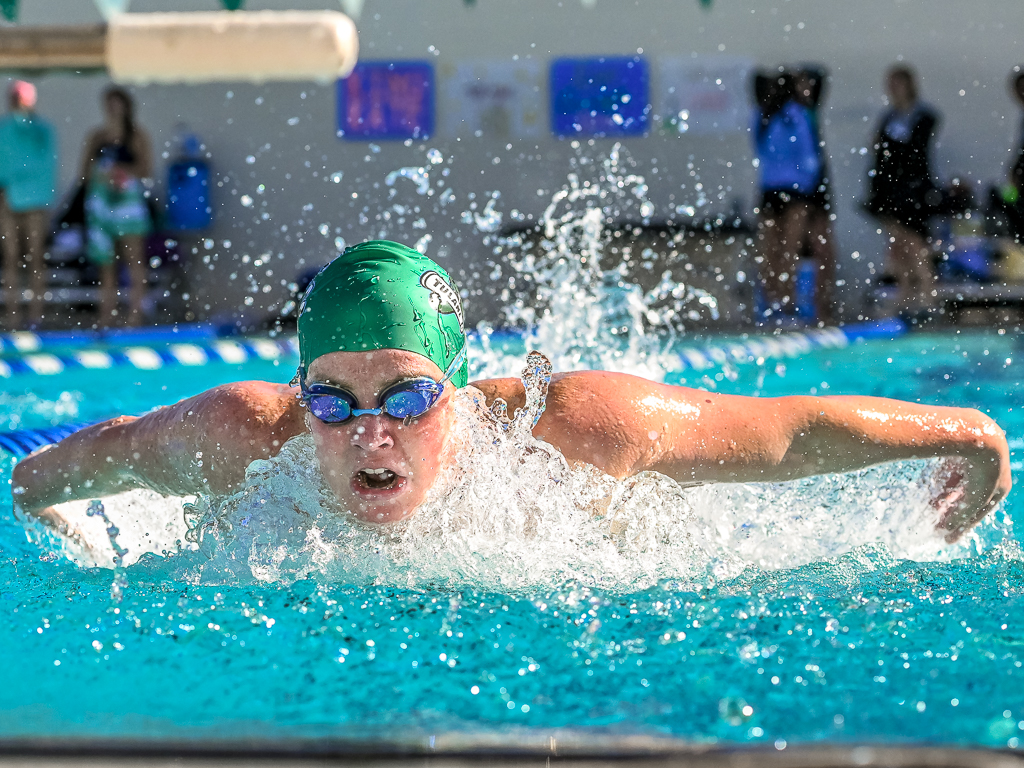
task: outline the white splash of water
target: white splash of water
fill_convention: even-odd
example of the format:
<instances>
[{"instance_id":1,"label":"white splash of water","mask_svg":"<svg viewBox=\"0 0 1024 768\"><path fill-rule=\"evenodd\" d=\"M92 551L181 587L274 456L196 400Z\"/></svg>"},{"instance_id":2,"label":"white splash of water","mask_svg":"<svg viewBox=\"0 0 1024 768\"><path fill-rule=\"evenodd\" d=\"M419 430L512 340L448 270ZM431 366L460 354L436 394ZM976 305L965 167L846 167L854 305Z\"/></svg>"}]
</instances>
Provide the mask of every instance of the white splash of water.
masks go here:
<instances>
[{"instance_id":1,"label":"white splash of water","mask_svg":"<svg viewBox=\"0 0 1024 768\"><path fill-rule=\"evenodd\" d=\"M934 529L936 514L929 506L931 468L920 461L781 485L716 485L686 488L655 472L618 481L587 465L570 467L555 448L532 437L531 428L543 407L549 367L535 364L524 376L528 405L509 419L500 405L488 410L479 391L467 387L454 400L460 441L427 501L407 522L380 527L361 525L340 508L321 476L310 435L304 433L288 442L278 458L251 464L243 491L225 500L202 499L189 509L191 535L200 551L176 564L178 578L193 582L284 581L312 578L348 583L416 587L467 586L508 592L569 585L635 592L668 579L690 587L734 577L750 566L766 569L792 568L878 542L897 558L940 559L969 553L970 545L947 546Z\"/></svg>"},{"instance_id":2,"label":"white splash of water","mask_svg":"<svg viewBox=\"0 0 1024 768\"><path fill-rule=\"evenodd\" d=\"M488 410L479 391L467 387L456 397L457 434L463 436L430 497L409 521L379 527L362 525L340 508L321 475L309 433L291 439L277 458L251 464L242 492L226 499L201 498L186 507L190 528L185 546L156 546L146 531L182 529L182 502L139 490L106 500L106 514L122 530L116 539L137 559L148 551L167 556L162 569L188 583L227 584L291 581L306 578L350 584L466 588L522 592L578 587L630 593L668 580L692 589L737 576L746 569L780 570L837 557L869 545L898 559L941 560L965 556L1013 538L1008 520L993 515L961 544L948 546L934 530L936 512L931 508L933 464L912 462L776 485L720 484L685 488L655 472L618 481L587 465L570 467L553 447L532 437L529 430L542 404L541 391L533 382L531 404L508 420L500 409ZM116 566L107 531L98 530L96 542L77 537L54 547L84 566Z\"/></svg>"},{"instance_id":3,"label":"white splash of water","mask_svg":"<svg viewBox=\"0 0 1024 768\"><path fill-rule=\"evenodd\" d=\"M419 195L425 195L431 192L429 170L425 167L413 167L403 167L394 171L389 172L385 178L385 184L390 187L394 187L398 178L404 178L410 180L414 184Z\"/></svg>"},{"instance_id":4,"label":"white splash of water","mask_svg":"<svg viewBox=\"0 0 1024 768\"><path fill-rule=\"evenodd\" d=\"M106 497L102 501L84 500L62 503L51 508L51 513L59 523L55 531L16 509L19 519L25 526L29 536L45 549L57 553L84 568L110 568L129 567L147 554L170 556L179 553L186 544L187 529L183 515L183 504L193 502L193 498L166 497L149 490L133 490Z\"/></svg>"},{"instance_id":5,"label":"white splash of water","mask_svg":"<svg viewBox=\"0 0 1024 768\"><path fill-rule=\"evenodd\" d=\"M462 213L462 222L473 225L478 232L493 233L500 229L503 219L503 214L495 208L500 197L500 192L494 191L481 211L475 210L475 205Z\"/></svg>"},{"instance_id":6,"label":"white splash of water","mask_svg":"<svg viewBox=\"0 0 1024 768\"><path fill-rule=\"evenodd\" d=\"M539 222L540 243L529 243L521 233L499 239L519 284L533 287L531 292L513 299L511 292L504 291L506 323L525 330L527 348L543 349L560 371L592 369L628 372L658 380L679 367L678 358L669 351L689 320L699 319L705 313L717 319L717 300L705 291L672 280L671 272L665 269L658 284L647 293L627 278L628 257L624 254L618 263L608 266L607 247L613 238L617 220L647 220L653 209L644 177L631 171L633 161L618 143L596 168L584 158L577 159L565 185L553 195ZM508 375L509 356L488 356L488 342L483 338L484 358L475 362L474 369L481 377ZM479 232L494 232L489 219L485 227L474 217ZM656 257L651 251L641 257L653 267Z\"/></svg>"}]
</instances>

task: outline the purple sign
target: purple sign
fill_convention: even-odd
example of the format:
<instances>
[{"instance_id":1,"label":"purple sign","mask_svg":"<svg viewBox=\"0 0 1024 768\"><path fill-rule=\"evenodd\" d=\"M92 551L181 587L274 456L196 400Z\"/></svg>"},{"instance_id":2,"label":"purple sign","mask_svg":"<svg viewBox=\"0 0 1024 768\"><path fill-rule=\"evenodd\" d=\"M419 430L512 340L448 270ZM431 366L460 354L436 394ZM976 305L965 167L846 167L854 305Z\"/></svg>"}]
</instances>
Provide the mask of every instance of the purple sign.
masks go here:
<instances>
[{"instance_id":1,"label":"purple sign","mask_svg":"<svg viewBox=\"0 0 1024 768\"><path fill-rule=\"evenodd\" d=\"M426 62L364 62L357 65L350 76L337 82L337 118L339 135L351 140L424 138L434 132L434 75L432 66Z\"/></svg>"},{"instance_id":2,"label":"purple sign","mask_svg":"<svg viewBox=\"0 0 1024 768\"><path fill-rule=\"evenodd\" d=\"M579 136L631 136L642 135L646 132L649 107L649 68L645 59L638 57L602 57L598 58L564 58L553 61L550 71L550 88L552 103L552 124L554 132L560 137Z\"/></svg>"}]
</instances>

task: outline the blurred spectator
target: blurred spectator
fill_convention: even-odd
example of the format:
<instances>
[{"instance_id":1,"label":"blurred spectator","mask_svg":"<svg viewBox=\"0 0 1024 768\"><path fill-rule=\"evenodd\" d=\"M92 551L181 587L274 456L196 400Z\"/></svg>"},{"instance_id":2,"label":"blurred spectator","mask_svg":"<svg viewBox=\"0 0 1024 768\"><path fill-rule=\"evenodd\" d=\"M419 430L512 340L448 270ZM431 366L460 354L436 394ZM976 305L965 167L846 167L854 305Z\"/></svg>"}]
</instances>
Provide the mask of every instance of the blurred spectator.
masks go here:
<instances>
[{"instance_id":1,"label":"blurred spectator","mask_svg":"<svg viewBox=\"0 0 1024 768\"><path fill-rule=\"evenodd\" d=\"M1003 233L1010 236L1018 243L1024 242L1024 120L1022 118L1019 137L1019 147L1004 183L990 194L990 207L997 218L1001 220ZM1024 108L1024 71L1019 67L1015 67L1015 72L1011 77L1011 91L1020 105Z\"/></svg>"},{"instance_id":2,"label":"blurred spectator","mask_svg":"<svg viewBox=\"0 0 1024 768\"><path fill-rule=\"evenodd\" d=\"M827 73L822 69L814 67L805 67L795 73L794 98L810 111L812 130L818 154L820 171L817 185L807 201L804 231L806 235L805 247L817 264L817 275L815 295L817 320L823 324L835 323L834 296L836 263L832 240L831 223L832 219L828 167L828 156L821 133L818 111L822 103Z\"/></svg>"},{"instance_id":3,"label":"blurred spectator","mask_svg":"<svg viewBox=\"0 0 1024 768\"><path fill-rule=\"evenodd\" d=\"M46 269L44 261L45 240L48 227L46 208L53 203L55 193L56 157L52 130L48 122L35 113L37 97L36 89L30 82L17 81L12 84L9 94L10 113L0 122L0 185L2 192L0 203L0 236L3 240L3 275L6 327L11 330L22 328L21 295L21 274L27 274L30 293L28 318L31 325L37 325L42 321L44 295L46 288Z\"/></svg>"},{"instance_id":4,"label":"blurred spectator","mask_svg":"<svg viewBox=\"0 0 1024 768\"><path fill-rule=\"evenodd\" d=\"M145 182L152 177L151 150L148 135L135 121L133 100L125 90L115 87L105 91L102 98L105 122L88 136L84 147L81 173L86 187L85 208L87 254L100 270L100 324L109 325L117 315L118 280L117 259L121 258L127 267L129 280L128 325L140 326L147 271L145 261L145 238L154 228L146 197Z\"/></svg>"},{"instance_id":5,"label":"blurred spectator","mask_svg":"<svg viewBox=\"0 0 1024 768\"><path fill-rule=\"evenodd\" d=\"M760 282L764 293L766 319L773 316L776 322L795 312L794 293L796 262L806 238L808 218L812 202L822 183L823 167L813 112L796 97L796 79L792 73L780 72L770 75L758 74L755 79L755 95L758 107L754 125L755 147L758 158L761 194L759 229L761 256Z\"/></svg>"},{"instance_id":6,"label":"blurred spectator","mask_svg":"<svg viewBox=\"0 0 1024 768\"><path fill-rule=\"evenodd\" d=\"M900 65L889 70L886 81L890 108L882 118L874 144L875 158L869 174L869 194L864 206L882 225L888 233L890 263L898 286L901 311L916 311L931 305L935 275L929 245L929 219L938 211L943 200L943 194L933 181L930 160L931 145L939 122L938 114L919 102L915 75L908 67Z\"/></svg>"}]
</instances>

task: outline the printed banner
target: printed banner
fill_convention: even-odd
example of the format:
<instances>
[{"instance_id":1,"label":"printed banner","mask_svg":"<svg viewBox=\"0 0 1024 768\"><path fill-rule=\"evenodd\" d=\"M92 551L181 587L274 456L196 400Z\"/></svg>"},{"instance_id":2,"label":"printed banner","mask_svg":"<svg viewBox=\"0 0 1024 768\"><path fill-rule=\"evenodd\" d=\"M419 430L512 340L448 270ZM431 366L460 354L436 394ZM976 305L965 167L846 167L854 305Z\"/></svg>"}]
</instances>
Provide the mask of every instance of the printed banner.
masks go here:
<instances>
[{"instance_id":1,"label":"printed banner","mask_svg":"<svg viewBox=\"0 0 1024 768\"><path fill-rule=\"evenodd\" d=\"M338 134L349 140L386 139L400 140L425 138L434 132L434 75L432 65L426 62L362 62L356 66L351 75L337 82L337 114Z\"/></svg>"},{"instance_id":2,"label":"printed banner","mask_svg":"<svg viewBox=\"0 0 1024 768\"><path fill-rule=\"evenodd\" d=\"M649 66L642 57L603 57L599 58L561 58L551 63L550 82L553 133L561 137L582 136L637 136L646 134L649 106Z\"/></svg>"},{"instance_id":3,"label":"printed banner","mask_svg":"<svg viewBox=\"0 0 1024 768\"><path fill-rule=\"evenodd\" d=\"M440 73L440 91L443 100L441 125L446 135L455 136L482 135L500 139L506 138L537 137L542 133L542 67L532 60L514 61L500 59L496 60L472 60L460 62L454 66L442 66Z\"/></svg>"},{"instance_id":4,"label":"printed banner","mask_svg":"<svg viewBox=\"0 0 1024 768\"><path fill-rule=\"evenodd\" d=\"M658 98L656 123L665 130L678 133L715 134L746 130L750 127L752 105L751 84L753 61L745 58L725 56L671 56L658 59Z\"/></svg>"}]
</instances>

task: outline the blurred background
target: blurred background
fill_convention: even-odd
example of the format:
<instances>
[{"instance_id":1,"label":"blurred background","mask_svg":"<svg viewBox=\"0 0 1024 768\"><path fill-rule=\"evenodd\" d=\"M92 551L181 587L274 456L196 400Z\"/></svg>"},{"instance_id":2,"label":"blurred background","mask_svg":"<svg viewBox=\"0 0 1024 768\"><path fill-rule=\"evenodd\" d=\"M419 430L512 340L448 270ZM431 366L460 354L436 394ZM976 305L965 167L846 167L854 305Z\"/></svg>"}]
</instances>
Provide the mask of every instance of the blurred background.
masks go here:
<instances>
[{"instance_id":1,"label":"blurred background","mask_svg":"<svg viewBox=\"0 0 1024 768\"><path fill-rule=\"evenodd\" d=\"M361 45L357 83L257 84L131 87L138 122L153 140L153 208L162 218L146 251L159 291L146 305L147 322L211 319L250 328L265 327L279 317L309 274L351 243L383 236L417 246L446 266L467 290L467 322L502 322L501 307L508 301L506 257L525 240L571 172L585 176L620 144L630 172L643 177L644 205L610 213L606 224L617 229L619 246L650 239L659 261L689 261L694 283L719 288L720 324L741 327L756 323L756 226L760 194L752 132L754 72L812 65L828 74L817 119L830 171L832 235L836 261L834 322L849 322L893 313L879 282L886 270L886 233L862 209L878 123L886 107L886 71L901 62L917 72L920 97L941 117L931 159L940 185L960 179L980 202L989 186L1002 184L1020 141L1021 111L1009 84L1022 59L1020 5L1012 0L864 0L855 4L801 0L731 3L720 0L518 0L349 0L340 7L356 20ZM59 166L53 217L58 219L80 182L83 145L90 130L102 122L101 94L110 83L105 73L18 74L38 86L38 113L53 125ZM170 167L181 160L199 162L208 179L209 219L177 224L166 221ZM13 25L99 24L108 2L26 0L4 4ZM1013 289L1002 276L990 274L967 282L998 284L1000 290L978 305L995 313L951 312L948 321L1012 324L1020 320ZM570 116L602 95L586 90L596 73L617 89L619 117L596 107L594 125L575 124ZM132 0L129 13L221 9L215 0ZM299 0L246 0L244 10L332 8L337 4ZM50 260L74 262L77 243L54 225ZM415 174L417 167L430 171L428 183ZM44 327L62 322L49 312Z\"/></svg>"}]
</instances>

